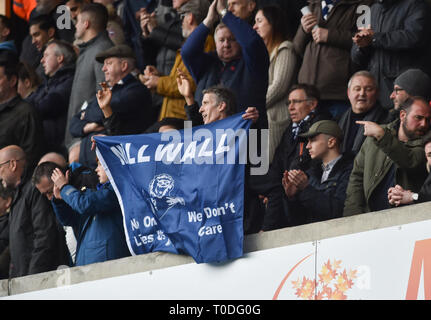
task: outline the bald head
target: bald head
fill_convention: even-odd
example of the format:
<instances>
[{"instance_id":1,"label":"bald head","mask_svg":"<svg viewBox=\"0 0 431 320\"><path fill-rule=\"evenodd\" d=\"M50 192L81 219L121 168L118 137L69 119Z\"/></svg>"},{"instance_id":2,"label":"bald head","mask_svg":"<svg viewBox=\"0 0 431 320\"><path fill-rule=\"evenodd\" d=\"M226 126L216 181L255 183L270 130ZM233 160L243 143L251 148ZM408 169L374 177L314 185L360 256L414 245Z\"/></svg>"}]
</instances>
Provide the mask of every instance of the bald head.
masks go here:
<instances>
[{"instance_id":1,"label":"bald head","mask_svg":"<svg viewBox=\"0 0 431 320\"><path fill-rule=\"evenodd\" d=\"M67 162L64 156L58 153L54 152L49 152L51 153L48 153L43 156L42 157L38 163L39 164L40 164L44 162L52 162L56 164L63 169L67 167Z\"/></svg>"},{"instance_id":2,"label":"bald head","mask_svg":"<svg viewBox=\"0 0 431 320\"><path fill-rule=\"evenodd\" d=\"M5 147L0 150L0 178L5 182L7 186L12 187L16 187L20 184L22 175L24 171L25 167L25 153L21 147L14 145L9 146Z\"/></svg>"},{"instance_id":3,"label":"bald head","mask_svg":"<svg viewBox=\"0 0 431 320\"><path fill-rule=\"evenodd\" d=\"M25 153L22 148L16 145L11 145L0 149L0 160L4 161L11 160L20 160L24 159L25 161Z\"/></svg>"}]
</instances>

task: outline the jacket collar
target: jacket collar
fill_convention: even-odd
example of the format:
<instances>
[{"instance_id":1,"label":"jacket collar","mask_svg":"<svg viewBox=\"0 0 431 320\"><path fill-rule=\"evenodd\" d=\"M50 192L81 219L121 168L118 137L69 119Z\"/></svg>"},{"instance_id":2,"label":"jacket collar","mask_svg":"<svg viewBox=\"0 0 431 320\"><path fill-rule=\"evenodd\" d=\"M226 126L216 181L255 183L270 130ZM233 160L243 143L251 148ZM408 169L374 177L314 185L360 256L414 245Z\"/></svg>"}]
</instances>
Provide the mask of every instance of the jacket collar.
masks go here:
<instances>
[{"instance_id":1,"label":"jacket collar","mask_svg":"<svg viewBox=\"0 0 431 320\"><path fill-rule=\"evenodd\" d=\"M293 49L293 43L291 41L287 40L286 40L282 42L281 42L279 46L275 49L272 52L270 57L270 61L273 61L276 56L277 56L279 51L285 48L294 50Z\"/></svg>"},{"instance_id":2,"label":"jacket collar","mask_svg":"<svg viewBox=\"0 0 431 320\"><path fill-rule=\"evenodd\" d=\"M75 70L75 64L71 64L73 65L67 65L62 67L58 70L56 72L52 77L47 77L45 74L46 79L49 81L53 79L59 78L66 74L73 73Z\"/></svg>"},{"instance_id":3,"label":"jacket collar","mask_svg":"<svg viewBox=\"0 0 431 320\"><path fill-rule=\"evenodd\" d=\"M81 52L87 48L88 47L95 43L100 39L105 38L109 38L108 34L106 30L103 30L96 36L90 40L86 42L80 43L78 46Z\"/></svg>"},{"instance_id":4,"label":"jacket collar","mask_svg":"<svg viewBox=\"0 0 431 320\"><path fill-rule=\"evenodd\" d=\"M115 84L112 88L112 90L116 89L129 84L130 83L136 81L136 78L130 73L129 73Z\"/></svg>"},{"instance_id":5,"label":"jacket collar","mask_svg":"<svg viewBox=\"0 0 431 320\"><path fill-rule=\"evenodd\" d=\"M345 167L353 165L354 157L346 153L346 154L343 153L339 159L335 162L328 177L328 179L332 177L339 171L344 169ZM311 164L310 169L311 172L315 172L315 176L319 176L319 179L323 173L322 167L323 163L320 159L316 161L312 160Z\"/></svg>"},{"instance_id":6,"label":"jacket collar","mask_svg":"<svg viewBox=\"0 0 431 320\"><path fill-rule=\"evenodd\" d=\"M19 95L17 93L17 95L8 101L4 103L0 104L0 112L1 112L7 108L15 106L19 101L21 99Z\"/></svg>"},{"instance_id":7,"label":"jacket collar","mask_svg":"<svg viewBox=\"0 0 431 320\"><path fill-rule=\"evenodd\" d=\"M21 180L19 184L15 189L15 191L12 202L11 208L17 202L20 197L20 196L23 191L24 187L27 183L31 183L31 177L32 173L31 170L29 170L27 166L26 166L21 177Z\"/></svg>"}]
</instances>

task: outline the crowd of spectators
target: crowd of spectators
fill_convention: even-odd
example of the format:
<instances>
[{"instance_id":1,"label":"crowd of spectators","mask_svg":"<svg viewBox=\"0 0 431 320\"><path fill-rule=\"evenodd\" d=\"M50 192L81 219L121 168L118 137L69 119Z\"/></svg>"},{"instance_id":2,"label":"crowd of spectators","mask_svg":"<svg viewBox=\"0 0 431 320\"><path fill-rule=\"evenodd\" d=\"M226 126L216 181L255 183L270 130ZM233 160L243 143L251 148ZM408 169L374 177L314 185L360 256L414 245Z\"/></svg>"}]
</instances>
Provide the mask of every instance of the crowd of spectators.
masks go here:
<instances>
[{"instance_id":1,"label":"crowd of spectators","mask_svg":"<svg viewBox=\"0 0 431 320\"><path fill-rule=\"evenodd\" d=\"M431 200L431 103L431 65L429 58L431 43L426 35L430 30L431 2L422 0L38 0L15 0L9 17L0 14L0 279L9 278L54 270L60 265L77 266L130 256L124 233L121 210L113 188L95 153L93 136L141 134L184 128L184 120L191 120L193 126L204 125L240 112L259 131L268 129L268 141L259 140L270 163L268 172L263 175L251 175L247 164L244 186L244 233L249 234L358 214Z\"/></svg>"}]
</instances>

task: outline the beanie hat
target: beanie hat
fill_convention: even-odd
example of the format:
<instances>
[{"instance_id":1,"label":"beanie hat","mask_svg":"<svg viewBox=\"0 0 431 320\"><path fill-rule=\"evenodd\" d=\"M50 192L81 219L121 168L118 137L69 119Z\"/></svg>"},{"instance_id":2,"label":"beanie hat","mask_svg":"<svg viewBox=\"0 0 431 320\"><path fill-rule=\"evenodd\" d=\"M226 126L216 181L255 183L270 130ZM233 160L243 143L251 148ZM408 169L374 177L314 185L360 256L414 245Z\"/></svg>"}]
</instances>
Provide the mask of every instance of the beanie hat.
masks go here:
<instances>
[{"instance_id":1,"label":"beanie hat","mask_svg":"<svg viewBox=\"0 0 431 320\"><path fill-rule=\"evenodd\" d=\"M398 76L395 80L393 85L397 85L403 89L411 96L419 96L423 97L428 100L430 100L431 94L431 80L429 76L420 69L409 69Z\"/></svg>"}]
</instances>

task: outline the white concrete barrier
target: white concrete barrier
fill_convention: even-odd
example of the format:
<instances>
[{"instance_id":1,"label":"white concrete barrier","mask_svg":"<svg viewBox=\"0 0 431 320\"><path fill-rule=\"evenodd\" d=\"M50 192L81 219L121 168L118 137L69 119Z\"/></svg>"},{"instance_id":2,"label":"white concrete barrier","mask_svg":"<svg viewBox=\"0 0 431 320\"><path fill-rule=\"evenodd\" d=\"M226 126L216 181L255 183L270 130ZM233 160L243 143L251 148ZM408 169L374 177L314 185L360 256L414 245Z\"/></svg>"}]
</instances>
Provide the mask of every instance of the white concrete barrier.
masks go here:
<instances>
[{"instance_id":1,"label":"white concrete barrier","mask_svg":"<svg viewBox=\"0 0 431 320\"><path fill-rule=\"evenodd\" d=\"M245 257L225 264L197 265L191 257L158 252L79 267L70 268L23 277L0 281L0 296L12 298L38 298L39 291L41 298L67 299L74 298L74 293L79 294L85 285L88 293L89 283L99 288L105 286L107 290L101 296L92 298L102 298L132 297L108 289L111 285L116 290L126 290L114 282L121 278L124 283L132 283L138 279L152 283L157 279L152 273L163 274L165 279L169 279L169 272L177 276L189 272L199 274L203 277L210 276L212 272L220 279L220 275L229 276L230 271L232 276L242 268L252 270L252 264L256 265L262 259L268 260L272 253L284 255L281 250L292 250L297 247L305 248L303 252L309 252L317 258L317 254L312 247L322 240L337 237L344 240L343 236L419 222L427 224L426 220L431 220L431 202L398 208L294 227L256 234L245 237L244 249ZM245 297L239 293L237 299L250 298L265 299L278 298L279 290L276 296L274 289L279 284L274 282L264 297L256 296ZM189 295L183 295L183 299L205 299L203 295L194 297L194 290L190 286ZM158 296L154 292L150 295L140 291L136 299L153 297L159 299L164 296ZM72 289L62 297L55 289L66 287ZM208 295L209 299L218 297L214 290L214 296ZM172 299L178 298L173 292ZM367 233L363 233L362 237L367 237ZM342 241L338 241L338 246L342 245ZM86 299L81 294L77 296Z\"/></svg>"}]
</instances>

